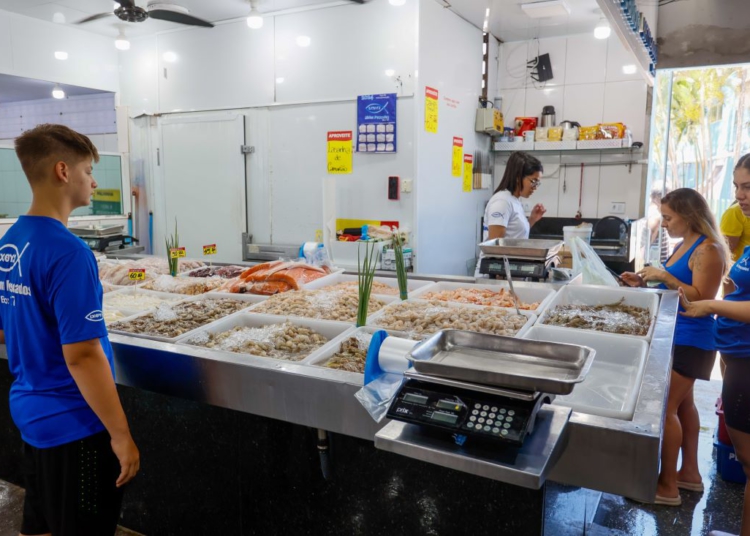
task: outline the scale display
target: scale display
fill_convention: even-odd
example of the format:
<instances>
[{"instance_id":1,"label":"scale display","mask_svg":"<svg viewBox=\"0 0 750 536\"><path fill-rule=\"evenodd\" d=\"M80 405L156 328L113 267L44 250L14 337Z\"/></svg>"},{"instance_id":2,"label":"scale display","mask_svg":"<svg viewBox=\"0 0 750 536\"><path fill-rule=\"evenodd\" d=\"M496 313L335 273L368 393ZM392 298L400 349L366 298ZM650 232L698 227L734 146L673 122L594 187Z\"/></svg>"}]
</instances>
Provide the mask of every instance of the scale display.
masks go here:
<instances>
[{"instance_id":1,"label":"scale display","mask_svg":"<svg viewBox=\"0 0 750 536\"><path fill-rule=\"evenodd\" d=\"M402 387L388 411L387 417L393 419L429 427L434 427L476 438L521 445L529 429L530 422L539 403L539 399L528 401L456 388L417 380L409 379Z\"/></svg>"},{"instance_id":2,"label":"scale display","mask_svg":"<svg viewBox=\"0 0 750 536\"><path fill-rule=\"evenodd\" d=\"M509 268L513 277L524 278L528 278L540 280L546 279L547 275L547 263L543 261L533 261L509 260ZM480 273L505 278L505 269L503 261L501 259L490 257L484 257L480 264Z\"/></svg>"}]
</instances>

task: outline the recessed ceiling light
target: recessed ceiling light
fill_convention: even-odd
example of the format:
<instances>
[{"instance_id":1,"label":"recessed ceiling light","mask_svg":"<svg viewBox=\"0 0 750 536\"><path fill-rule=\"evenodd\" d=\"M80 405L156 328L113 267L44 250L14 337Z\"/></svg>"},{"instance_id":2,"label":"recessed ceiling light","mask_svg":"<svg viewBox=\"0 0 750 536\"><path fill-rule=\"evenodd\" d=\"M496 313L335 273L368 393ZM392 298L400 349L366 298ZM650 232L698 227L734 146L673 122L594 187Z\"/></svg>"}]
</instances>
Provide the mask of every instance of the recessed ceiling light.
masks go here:
<instances>
[{"instance_id":1,"label":"recessed ceiling light","mask_svg":"<svg viewBox=\"0 0 750 536\"><path fill-rule=\"evenodd\" d=\"M600 39L606 39L610 37L611 33L611 28L608 22L602 20L597 26L594 31L595 38Z\"/></svg>"},{"instance_id":2,"label":"recessed ceiling light","mask_svg":"<svg viewBox=\"0 0 750 536\"><path fill-rule=\"evenodd\" d=\"M632 64L627 64L629 65L624 65L622 68L623 73L626 74L631 75L636 73L637 69L636 65Z\"/></svg>"},{"instance_id":3,"label":"recessed ceiling light","mask_svg":"<svg viewBox=\"0 0 750 536\"><path fill-rule=\"evenodd\" d=\"M276 77L276 84L282 84L285 80L286 79L282 77L278 77L277 79Z\"/></svg>"},{"instance_id":4,"label":"recessed ceiling light","mask_svg":"<svg viewBox=\"0 0 750 536\"><path fill-rule=\"evenodd\" d=\"M296 39L296 43L301 47L308 47L311 43L311 38L308 36L298 36Z\"/></svg>"},{"instance_id":5,"label":"recessed ceiling light","mask_svg":"<svg viewBox=\"0 0 750 536\"><path fill-rule=\"evenodd\" d=\"M385 69L385 75L389 77L391 77L395 75L395 70L391 69L387 69L386 71Z\"/></svg>"},{"instance_id":6,"label":"recessed ceiling light","mask_svg":"<svg viewBox=\"0 0 750 536\"><path fill-rule=\"evenodd\" d=\"M545 18L552 17L569 16L571 11L570 8L565 0L548 0L544 1L524 3L520 5L521 8L524 13L531 18Z\"/></svg>"},{"instance_id":7,"label":"recessed ceiling light","mask_svg":"<svg viewBox=\"0 0 750 536\"><path fill-rule=\"evenodd\" d=\"M389 3L394 6L402 6L405 4L406 0L389 0Z\"/></svg>"},{"instance_id":8,"label":"recessed ceiling light","mask_svg":"<svg viewBox=\"0 0 750 536\"><path fill-rule=\"evenodd\" d=\"M64 99L65 97L65 93L62 89L58 84L55 84L52 93L53 98L58 99Z\"/></svg>"},{"instance_id":9,"label":"recessed ceiling light","mask_svg":"<svg viewBox=\"0 0 750 536\"><path fill-rule=\"evenodd\" d=\"M59 60L67 60L68 58L68 53L64 51L55 51L54 53L54 57Z\"/></svg>"},{"instance_id":10,"label":"recessed ceiling light","mask_svg":"<svg viewBox=\"0 0 750 536\"><path fill-rule=\"evenodd\" d=\"M169 63L173 63L177 61L178 57L176 53L172 51L167 51L162 56L164 61Z\"/></svg>"}]
</instances>

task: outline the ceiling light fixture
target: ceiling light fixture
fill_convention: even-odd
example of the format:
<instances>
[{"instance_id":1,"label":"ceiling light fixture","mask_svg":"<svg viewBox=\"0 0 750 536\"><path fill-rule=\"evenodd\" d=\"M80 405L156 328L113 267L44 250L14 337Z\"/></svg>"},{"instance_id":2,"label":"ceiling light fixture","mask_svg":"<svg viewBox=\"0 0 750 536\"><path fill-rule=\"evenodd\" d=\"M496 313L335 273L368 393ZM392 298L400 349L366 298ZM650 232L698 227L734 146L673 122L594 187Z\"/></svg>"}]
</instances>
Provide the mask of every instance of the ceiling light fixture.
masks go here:
<instances>
[{"instance_id":1,"label":"ceiling light fixture","mask_svg":"<svg viewBox=\"0 0 750 536\"><path fill-rule=\"evenodd\" d=\"M169 63L173 63L177 61L178 57L176 53L171 51L168 51L164 53L162 57L164 61Z\"/></svg>"},{"instance_id":2,"label":"ceiling light fixture","mask_svg":"<svg viewBox=\"0 0 750 536\"><path fill-rule=\"evenodd\" d=\"M251 9L249 15L246 20L248 27L252 29L259 29L263 26L264 22L263 16L257 9L257 0L250 0Z\"/></svg>"},{"instance_id":3,"label":"ceiling light fixture","mask_svg":"<svg viewBox=\"0 0 750 536\"><path fill-rule=\"evenodd\" d=\"M389 3L394 6L402 6L405 4L406 0L389 0Z\"/></svg>"},{"instance_id":4,"label":"ceiling light fixture","mask_svg":"<svg viewBox=\"0 0 750 536\"><path fill-rule=\"evenodd\" d=\"M53 98L58 99L64 99L65 97L65 93L62 89L58 84L55 84L52 93Z\"/></svg>"},{"instance_id":5,"label":"ceiling light fixture","mask_svg":"<svg viewBox=\"0 0 750 536\"><path fill-rule=\"evenodd\" d=\"M629 65L624 65L622 68L623 73L629 75L635 74L637 72L637 68L636 65L632 64L627 64Z\"/></svg>"},{"instance_id":6,"label":"ceiling light fixture","mask_svg":"<svg viewBox=\"0 0 750 536\"><path fill-rule=\"evenodd\" d=\"M595 38L600 39L606 39L610 37L611 33L611 28L609 24L606 20L602 20L597 26L594 31Z\"/></svg>"},{"instance_id":7,"label":"ceiling light fixture","mask_svg":"<svg viewBox=\"0 0 750 536\"><path fill-rule=\"evenodd\" d=\"M385 75L389 77L391 77L395 75L395 70L391 69L387 69L386 71L385 69Z\"/></svg>"},{"instance_id":8,"label":"ceiling light fixture","mask_svg":"<svg viewBox=\"0 0 750 536\"><path fill-rule=\"evenodd\" d=\"M61 24L65 24L66 20L66 18L64 14L60 12L55 12L53 15L52 20L54 23Z\"/></svg>"},{"instance_id":9,"label":"ceiling light fixture","mask_svg":"<svg viewBox=\"0 0 750 536\"><path fill-rule=\"evenodd\" d=\"M54 53L54 57L58 60L67 60L68 58L68 53L64 51L55 51Z\"/></svg>"},{"instance_id":10,"label":"ceiling light fixture","mask_svg":"<svg viewBox=\"0 0 750 536\"><path fill-rule=\"evenodd\" d=\"M296 41L297 45L301 47L308 47L311 43L311 38L307 36L297 36Z\"/></svg>"},{"instance_id":11,"label":"ceiling light fixture","mask_svg":"<svg viewBox=\"0 0 750 536\"><path fill-rule=\"evenodd\" d=\"M115 46L118 50L125 51L129 50L131 45L129 40L125 36L124 30L121 29L119 32L117 37L115 41Z\"/></svg>"},{"instance_id":12,"label":"ceiling light fixture","mask_svg":"<svg viewBox=\"0 0 750 536\"><path fill-rule=\"evenodd\" d=\"M571 12L570 8L566 1L567 0L548 0L544 1L524 3L519 6L525 14L531 18L543 18L569 16Z\"/></svg>"}]
</instances>

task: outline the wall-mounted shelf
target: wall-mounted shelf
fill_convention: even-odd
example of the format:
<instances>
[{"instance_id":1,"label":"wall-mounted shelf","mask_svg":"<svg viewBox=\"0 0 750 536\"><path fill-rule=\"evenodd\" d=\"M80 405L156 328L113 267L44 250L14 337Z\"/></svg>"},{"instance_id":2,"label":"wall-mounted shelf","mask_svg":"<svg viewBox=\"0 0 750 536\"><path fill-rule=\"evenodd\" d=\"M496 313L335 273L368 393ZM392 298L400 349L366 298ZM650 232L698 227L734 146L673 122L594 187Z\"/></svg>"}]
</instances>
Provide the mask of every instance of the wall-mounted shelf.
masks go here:
<instances>
[{"instance_id":1,"label":"wall-mounted shelf","mask_svg":"<svg viewBox=\"0 0 750 536\"><path fill-rule=\"evenodd\" d=\"M619 3L616 3L611 0L596 0L598 5L625 47L633 56L636 61L638 70L646 81L650 86L654 86L654 76L651 71L652 58L651 60L642 41L630 28L623 17Z\"/></svg>"},{"instance_id":2,"label":"wall-mounted shelf","mask_svg":"<svg viewBox=\"0 0 750 536\"><path fill-rule=\"evenodd\" d=\"M538 157L560 157L560 167L579 166L583 163L587 166L617 166L626 165L630 167L632 172L632 166L638 164L648 164L643 158L643 147L632 148L589 149L563 150L530 150L525 153ZM511 154L516 151L501 150L493 152L498 158L495 164L505 165ZM590 156L598 156L602 157L599 162L592 162Z\"/></svg>"}]
</instances>

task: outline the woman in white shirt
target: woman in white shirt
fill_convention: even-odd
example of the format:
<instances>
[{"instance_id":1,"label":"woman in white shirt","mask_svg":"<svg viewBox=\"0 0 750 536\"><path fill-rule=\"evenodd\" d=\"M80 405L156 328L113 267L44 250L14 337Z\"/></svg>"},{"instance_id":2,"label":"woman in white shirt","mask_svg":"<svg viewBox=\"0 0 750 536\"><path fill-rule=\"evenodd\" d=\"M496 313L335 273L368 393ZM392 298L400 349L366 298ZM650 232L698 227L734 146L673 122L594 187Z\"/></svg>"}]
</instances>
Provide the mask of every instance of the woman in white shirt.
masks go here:
<instances>
[{"instance_id":1,"label":"woman in white shirt","mask_svg":"<svg viewBox=\"0 0 750 536\"><path fill-rule=\"evenodd\" d=\"M523 152L515 152L510 156L501 182L488 203L485 211L483 229L483 241L499 238L528 239L531 227L542 218L546 210L542 204L536 204L527 219L520 198L529 198L536 190L540 183L543 167L540 161L536 158Z\"/></svg>"}]
</instances>

